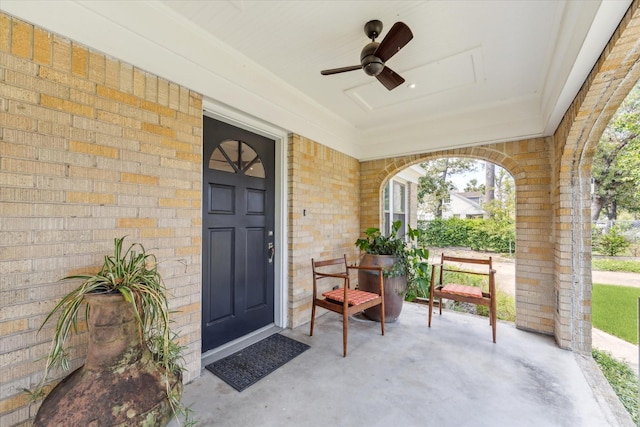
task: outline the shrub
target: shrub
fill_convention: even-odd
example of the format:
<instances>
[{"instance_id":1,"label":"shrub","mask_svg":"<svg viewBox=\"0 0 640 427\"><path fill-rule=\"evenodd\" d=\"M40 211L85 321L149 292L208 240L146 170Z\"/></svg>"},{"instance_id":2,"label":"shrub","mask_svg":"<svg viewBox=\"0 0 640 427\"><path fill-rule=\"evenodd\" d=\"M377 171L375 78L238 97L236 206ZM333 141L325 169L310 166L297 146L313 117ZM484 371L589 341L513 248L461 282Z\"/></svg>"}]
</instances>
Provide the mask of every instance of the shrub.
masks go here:
<instances>
[{"instance_id":1,"label":"shrub","mask_svg":"<svg viewBox=\"0 0 640 427\"><path fill-rule=\"evenodd\" d=\"M424 224L421 243L426 246L447 247L468 246L468 235L471 226L468 221L457 218L450 218L448 219L435 219Z\"/></svg>"},{"instance_id":2,"label":"shrub","mask_svg":"<svg viewBox=\"0 0 640 427\"><path fill-rule=\"evenodd\" d=\"M610 228L608 232L601 235L596 238L595 245L601 253L611 256L615 256L621 253L631 245L624 236L619 232L618 227L614 227Z\"/></svg>"},{"instance_id":3,"label":"shrub","mask_svg":"<svg viewBox=\"0 0 640 427\"><path fill-rule=\"evenodd\" d=\"M419 227L424 230L421 243L426 246L437 247L468 247L474 250L491 250L501 253L511 253L515 248L515 230L513 224L491 220L477 219L470 219L450 218L448 219L436 219L419 223Z\"/></svg>"},{"instance_id":4,"label":"shrub","mask_svg":"<svg viewBox=\"0 0 640 427\"><path fill-rule=\"evenodd\" d=\"M626 364L615 359L609 353L600 351L593 349L592 355L615 392L637 426L639 421L638 388L638 378L633 370Z\"/></svg>"}]
</instances>

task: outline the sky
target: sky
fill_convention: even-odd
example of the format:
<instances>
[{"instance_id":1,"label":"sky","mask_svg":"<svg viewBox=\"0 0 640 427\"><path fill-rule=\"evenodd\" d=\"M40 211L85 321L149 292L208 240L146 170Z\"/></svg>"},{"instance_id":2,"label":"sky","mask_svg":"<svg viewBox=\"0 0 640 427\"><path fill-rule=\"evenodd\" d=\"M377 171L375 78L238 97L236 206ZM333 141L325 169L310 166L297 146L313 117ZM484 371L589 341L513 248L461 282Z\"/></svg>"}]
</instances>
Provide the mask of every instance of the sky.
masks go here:
<instances>
[{"instance_id":1,"label":"sky","mask_svg":"<svg viewBox=\"0 0 640 427\"><path fill-rule=\"evenodd\" d=\"M475 172L470 172L462 174L452 175L451 179L458 189L458 191L463 191L468 182L473 179L476 179L479 184L483 184L485 180L484 161L477 161L477 167Z\"/></svg>"}]
</instances>

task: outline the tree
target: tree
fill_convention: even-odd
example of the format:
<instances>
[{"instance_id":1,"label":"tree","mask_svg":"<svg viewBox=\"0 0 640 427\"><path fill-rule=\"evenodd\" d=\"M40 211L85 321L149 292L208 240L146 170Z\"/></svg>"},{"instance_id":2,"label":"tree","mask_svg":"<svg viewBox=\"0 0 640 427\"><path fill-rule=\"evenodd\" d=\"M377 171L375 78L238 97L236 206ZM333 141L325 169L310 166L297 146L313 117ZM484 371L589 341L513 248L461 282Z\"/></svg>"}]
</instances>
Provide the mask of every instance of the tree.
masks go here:
<instances>
[{"instance_id":1,"label":"tree","mask_svg":"<svg viewBox=\"0 0 640 427\"><path fill-rule=\"evenodd\" d=\"M485 164L485 187L484 204L486 205L490 204L495 198L495 182L496 164L486 161ZM491 215L489 210L485 209L484 219L489 219Z\"/></svg>"},{"instance_id":2,"label":"tree","mask_svg":"<svg viewBox=\"0 0 640 427\"><path fill-rule=\"evenodd\" d=\"M443 209L443 205L445 201L449 200L451 192L455 190L455 186L451 180L451 176L462 173L474 171L476 167L476 163L473 159L453 158L444 158L426 162L421 164L422 168L426 170L426 175L420 178L418 186L418 201L426 203L430 210L436 218L442 218Z\"/></svg>"},{"instance_id":3,"label":"tree","mask_svg":"<svg viewBox=\"0 0 640 427\"><path fill-rule=\"evenodd\" d=\"M483 194L485 193L485 184L479 184L477 180L478 179L471 179L466 185L463 191L466 192L479 192Z\"/></svg>"},{"instance_id":4,"label":"tree","mask_svg":"<svg viewBox=\"0 0 640 427\"><path fill-rule=\"evenodd\" d=\"M640 86L636 84L609 123L602 136L594 154L592 169L594 193L592 199L592 220L597 220L604 211L609 220L616 220L619 210L624 210L634 213L640 213Z\"/></svg>"}]
</instances>

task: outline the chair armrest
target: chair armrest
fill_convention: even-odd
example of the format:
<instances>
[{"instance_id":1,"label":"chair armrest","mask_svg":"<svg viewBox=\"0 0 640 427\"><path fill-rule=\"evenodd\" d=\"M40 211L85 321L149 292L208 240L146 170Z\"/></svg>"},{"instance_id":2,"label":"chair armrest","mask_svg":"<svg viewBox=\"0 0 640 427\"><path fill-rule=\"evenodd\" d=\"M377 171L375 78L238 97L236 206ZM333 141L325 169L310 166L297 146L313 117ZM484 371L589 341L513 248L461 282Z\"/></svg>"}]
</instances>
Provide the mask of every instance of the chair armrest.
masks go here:
<instances>
[{"instance_id":1,"label":"chair armrest","mask_svg":"<svg viewBox=\"0 0 640 427\"><path fill-rule=\"evenodd\" d=\"M376 271L383 271L383 267L369 266L364 266L353 265L346 267L349 269L367 270Z\"/></svg>"}]
</instances>

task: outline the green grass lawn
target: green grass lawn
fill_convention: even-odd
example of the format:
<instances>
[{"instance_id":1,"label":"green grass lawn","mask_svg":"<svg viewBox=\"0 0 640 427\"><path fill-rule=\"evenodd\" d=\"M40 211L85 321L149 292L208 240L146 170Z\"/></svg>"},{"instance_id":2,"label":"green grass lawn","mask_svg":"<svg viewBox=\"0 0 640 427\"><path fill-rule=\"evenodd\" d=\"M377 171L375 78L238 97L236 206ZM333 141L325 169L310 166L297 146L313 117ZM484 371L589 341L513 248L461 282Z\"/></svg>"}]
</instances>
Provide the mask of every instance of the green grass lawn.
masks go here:
<instances>
[{"instance_id":1,"label":"green grass lawn","mask_svg":"<svg viewBox=\"0 0 640 427\"><path fill-rule=\"evenodd\" d=\"M611 285L594 284L592 298L592 318L593 326L612 335L634 344L638 344L638 299L640 296L640 288Z\"/></svg>"}]
</instances>

